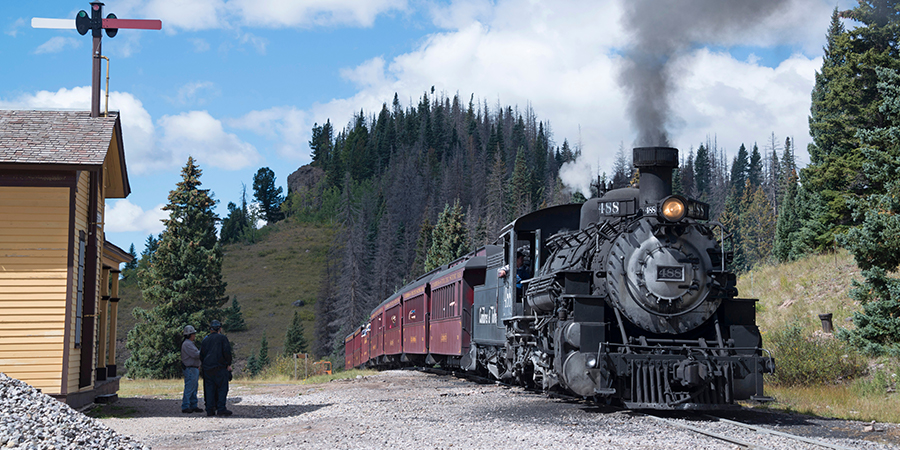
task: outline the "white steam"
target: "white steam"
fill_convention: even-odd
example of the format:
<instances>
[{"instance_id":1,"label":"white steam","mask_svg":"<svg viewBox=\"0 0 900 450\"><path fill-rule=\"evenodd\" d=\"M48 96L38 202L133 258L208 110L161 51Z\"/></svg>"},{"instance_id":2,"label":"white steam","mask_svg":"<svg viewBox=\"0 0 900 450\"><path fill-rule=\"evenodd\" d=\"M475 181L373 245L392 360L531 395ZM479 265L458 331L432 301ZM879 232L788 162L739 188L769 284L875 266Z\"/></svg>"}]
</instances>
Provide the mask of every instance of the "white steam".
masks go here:
<instances>
[{"instance_id":1,"label":"white steam","mask_svg":"<svg viewBox=\"0 0 900 450\"><path fill-rule=\"evenodd\" d=\"M593 170L590 164L583 160L585 158L579 158L572 161L564 163L559 170L559 176L563 184L574 192L580 192L587 198L591 198L591 184L594 180Z\"/></svg>"}]
</instances>

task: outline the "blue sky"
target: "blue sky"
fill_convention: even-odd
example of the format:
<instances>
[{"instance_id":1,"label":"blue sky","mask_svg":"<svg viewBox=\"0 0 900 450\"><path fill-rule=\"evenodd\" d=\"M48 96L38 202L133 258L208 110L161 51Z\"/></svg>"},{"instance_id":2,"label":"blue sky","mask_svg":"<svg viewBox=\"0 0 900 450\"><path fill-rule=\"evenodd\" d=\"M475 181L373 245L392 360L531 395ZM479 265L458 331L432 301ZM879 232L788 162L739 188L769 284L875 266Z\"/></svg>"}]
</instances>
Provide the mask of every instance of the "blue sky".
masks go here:
<instances>
[{"instance_id":1,"label":"blue sky","mask_svg":"<svg viewBox=\"0 0 900 450\"><path fill-rule=\"evenodd\" d=\"M103 37L103 53L111 59L110 110L120 110L132 193L127 199L107 202L107 238L126 250L132 242L140 252L148 234L161 232L161 210L189 154L195 156L204 172L202 180L220 202L217 212L224 217L228 201L238 201L243 181L252 195L252 176L261 167L270 167L283 187L289 174L309 161L308 139L312 125L329 119L341 128L357 111L375 112L397 92L405 106L433 86L439 92L488 102L533 107L539 119L550 122L555 142L581 142L584 163L566 172L583 175L608 170L621 143L629 148L636 135L624 112L625 95L616 81L622 51L631 39L621 20L621 1L353 0L148 0L109 0L103 10L121 17L162 19L163 31L121 30L115 38ZM820 59L834 1L796 0L777 15L705 39L679 57L679 78L671 101L676 117L671 128L672 143L686 153L711 136L732 156L741 143L765 148L773 132L781 144L788 135L796 140L801 165L807 161L809 95ZM31 29L31 17L74 18L79 9L89 10L89 1L56 0L36 2L4 2L0 9L0 108L90 109L91 39L72 30ZM837 6L848 9L855 3L843 0ZM572 175L572 186L582 182Z\"/></svg>"}]
</instances>

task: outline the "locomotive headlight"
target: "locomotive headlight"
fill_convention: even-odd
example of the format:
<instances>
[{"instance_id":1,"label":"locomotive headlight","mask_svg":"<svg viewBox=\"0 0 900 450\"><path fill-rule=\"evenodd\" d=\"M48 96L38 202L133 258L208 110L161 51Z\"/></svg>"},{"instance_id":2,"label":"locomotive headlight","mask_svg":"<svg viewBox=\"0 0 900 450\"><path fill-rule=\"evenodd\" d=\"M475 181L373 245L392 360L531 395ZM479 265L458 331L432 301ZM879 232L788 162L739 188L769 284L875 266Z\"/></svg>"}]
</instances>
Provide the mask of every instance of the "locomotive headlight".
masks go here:
<instances>
[{"instance_id":1,"label":"locomotive headlight","mask_svg":"<svg viewBox=\"0 0 900 450\"><path fill-rule=\"evenodd\" d=\"M591 368L595 368L597 365L597 360L595 357L591 357L587 359L585 363L587 367Z\"/></svg>"},{"instance_id":2,"label":"locomotive headlight","mask_svg":"<svg viewBox=\"0 0 900 450\"><path fill-rule=\"evenodd\" d=\"M677 196L671 196L663 201L661 211L664 218L669 221L674 222L679 221L685 217L686 210L684 200Z\"/></svg>"}]
</instances>

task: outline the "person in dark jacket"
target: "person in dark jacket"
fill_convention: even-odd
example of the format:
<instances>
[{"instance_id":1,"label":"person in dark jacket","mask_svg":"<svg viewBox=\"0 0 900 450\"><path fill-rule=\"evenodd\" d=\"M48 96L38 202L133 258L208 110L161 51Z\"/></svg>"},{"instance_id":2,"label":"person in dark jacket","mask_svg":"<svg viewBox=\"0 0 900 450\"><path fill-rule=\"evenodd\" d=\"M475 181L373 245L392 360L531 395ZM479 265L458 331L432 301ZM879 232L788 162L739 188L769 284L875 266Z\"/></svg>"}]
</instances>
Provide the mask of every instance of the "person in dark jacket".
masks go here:
<instances>
[{"instance_id":1,"label":"person in dark jacket","mask_svg":"<svg viewBox=\"0 0 900 450\"><path fill-rule=\"evenodd\" d=\"M233 412L225 408L232 361L232 349L229 341L221 332L221 323L217 320L213 320L210 324L210 334L204 338L201 345L200 356L204 379L204 394L207 416L217 415L222 416L231 416Z\"/></svg>"}]
</instances>

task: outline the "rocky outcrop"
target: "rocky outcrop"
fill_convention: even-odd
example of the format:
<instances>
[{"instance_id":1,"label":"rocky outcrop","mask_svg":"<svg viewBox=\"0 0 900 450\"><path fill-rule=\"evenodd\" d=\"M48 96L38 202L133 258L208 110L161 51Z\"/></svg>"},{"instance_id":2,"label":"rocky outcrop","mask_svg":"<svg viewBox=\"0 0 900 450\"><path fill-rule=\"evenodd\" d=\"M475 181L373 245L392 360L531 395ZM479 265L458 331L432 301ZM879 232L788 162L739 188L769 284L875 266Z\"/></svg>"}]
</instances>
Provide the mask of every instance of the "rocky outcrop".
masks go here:
<instances>
[{"instance_id":1,"label":"rocky outcrop","mask_svg":"<svg viewBox=\"0 0 900 450\"><path fill-rule=\"evenodd\" d=\"M289 175L287 181L288 189L288 193L299 191L301 188L312 189L325 177L325 173L322 169L309 165L305 165Z\"/></svg>"}]
</instances>

